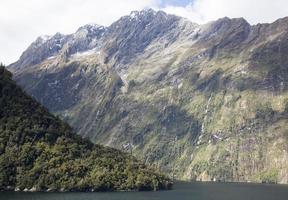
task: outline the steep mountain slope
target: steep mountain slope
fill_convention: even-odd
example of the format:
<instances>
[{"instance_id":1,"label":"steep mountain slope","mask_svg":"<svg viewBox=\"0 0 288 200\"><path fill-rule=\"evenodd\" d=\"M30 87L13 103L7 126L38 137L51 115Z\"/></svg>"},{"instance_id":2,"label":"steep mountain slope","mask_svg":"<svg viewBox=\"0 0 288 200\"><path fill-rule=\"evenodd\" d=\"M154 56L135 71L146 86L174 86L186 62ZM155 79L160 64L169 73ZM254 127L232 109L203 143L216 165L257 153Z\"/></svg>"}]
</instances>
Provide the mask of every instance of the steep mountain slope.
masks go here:
<instances>
[{"instance_id":1,"label":"steep mountain slope","mask_svg":"<svg viewBox=\"0 0 288 200\"><path fill-rule=\"evenodd\" d=\"M73 54L63 53L75 39L78 32L64 37L67 42L57 53L44 56L41 61L31 64L21 64L30 59L29 53L31 48L41 49L34 43L23 54L17 63L11 65L10 69L15 73L16 80L29 93L72 125L79 134L90 139L94 142L130 151L144 159L146 163L154 163L161 169L180 179L268 182L288 183L287 109L288 49L288 18L280 19L271 24L260 24L252 26L243 19L233 19L225 18L203 25L198 25L179 17L151 10L132 12L130 16L124 16L109 27L103 28L101 34L89 37L83 36L88 41L86 47ZM43 44L49 45L51 38Z\"/></svg>"},{"instance_id":2,"label":"steep mountain slope","mask_svg":"<svg viewBox=\"0 0 288 200\"><path fill-rule=\"evenodd\" d=\"M80 191L129 190L137 189L142 190L164 189L170 185L169 180L162 175L145 166L129 155L113 149L96 145L84 140L72 132L70 127L57 118L47 112L48 111L27 95L11 80L11 73L7 71L3 66L0 66L0 190L12 189L19 190L43 191L43 190Z\"/></svg>"}]
</instances>

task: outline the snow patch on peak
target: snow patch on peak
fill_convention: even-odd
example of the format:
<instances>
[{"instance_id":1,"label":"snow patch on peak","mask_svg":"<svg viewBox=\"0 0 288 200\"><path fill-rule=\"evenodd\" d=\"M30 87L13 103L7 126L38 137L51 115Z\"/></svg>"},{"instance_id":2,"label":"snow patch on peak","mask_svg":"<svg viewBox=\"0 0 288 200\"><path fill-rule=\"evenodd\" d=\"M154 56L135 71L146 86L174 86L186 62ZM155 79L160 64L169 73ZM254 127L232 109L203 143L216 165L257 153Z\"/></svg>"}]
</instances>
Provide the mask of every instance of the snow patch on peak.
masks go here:
<instances>
[{"instance_id":1,"label":"snow patch on peak","mask_svg":"<svg viewBox=\"0 0 288 200\"><path fill-rule=\"evenodd\" d=\"M75 59L75 58L79 58L92 55L93 54L98 54L99 56L100 52L101 51L97 51L97 48L94 48L86 51L78 52L70 56Z\"/></svg>"},{"instance_id":2,"label":"snow patch on peak","mask_svg":"<svg viewBox=\"0 0 288 200\"><path fill-rule=\"evenodd\" d=\"M41 35L43 36L39 36L32 44L34 46L38 47L45 43L46 42L53 37L46 35Z\"/></svg>"},{"instance_id":3,"label":"snow patch on peak","mask_svg":"<svg viewBox=\"0 0 288 200\"><path fill-rule=\"evenodd\" d=\"M158 13L152 9L145 9L141 11L132 11L129 16L131 19L139 19L141 16L146 15L155 15Z\"/></svg>"},{"instance_id":4,"label":"snow patch on peak","mask_svg":"<svg viewBox=\"0 0 288 200\"><path fill-rule=\"evenodd\" d=\"M52 60L57 57L55 56L51 56L45 59L48 60Z\"/></svg>"},{"instance_id":5,"label":"snow patch on peak","mask_svg":"<svg viewBox=\"0 0 288 200\"><path fill-rule=\"evenodd\" d=\"M130 15L130 18L135 19L136 18L138 13L136 12L138 11L132 11Z\"/></svg>"},{"instance_id":6,"label":"snow patch on peak","mask_svg":"<svg viewBox=\"0 0 288 200\"><path fill-rule=\"evenodd\" d=\"M85 25L90 27L103 29L104 27L104 26L94 23L89 23Z\"/></svg>"},{"instance_id":7,"label":"snow patch on peak","mask_svg":"<svg viewBox=\"0 0 288 200\"><path fill-rule=\"evenodd\" d=\"M77 32L85 30L90 31L100 30L104 30L105 28L104 26L94 23L90 23L88 24L87 24L83 26L80 27L77 31Z\"/></svg>"},{"instance_id":8,"label":"snow patch on peak","mask_svg":"<svg viewBox=\"0 0 288 200\"><path fill-rule=\"evenodd\" d=\"M39 36L40 39L44 42L45 42L50 39L51 39L51 36L47 35L43 35Z\"/></svg>"}]
</instances>

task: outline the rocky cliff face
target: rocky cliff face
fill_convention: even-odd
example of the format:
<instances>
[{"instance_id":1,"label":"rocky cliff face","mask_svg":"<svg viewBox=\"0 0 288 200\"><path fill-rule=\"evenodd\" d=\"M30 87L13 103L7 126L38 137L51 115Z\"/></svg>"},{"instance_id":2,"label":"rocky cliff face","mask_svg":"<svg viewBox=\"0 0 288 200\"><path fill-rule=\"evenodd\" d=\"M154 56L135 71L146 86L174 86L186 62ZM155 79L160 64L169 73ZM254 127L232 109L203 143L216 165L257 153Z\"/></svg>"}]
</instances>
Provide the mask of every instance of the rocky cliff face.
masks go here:
<instances>
[{"instance_id":1,"label":"rocky cliff face","mask_svg":"<svg viewBox=\"0 0 288 200\"><path fill-rule=\"evenodd\" d=\"M16 81L38 100L71 124L80 135L90 138L94 142L130 151L149 163L153 163L161 169L181 179L236 181L271 182L288 183L287 113L288 109L287 83L288 77L288 43L287 18L280 19L271 24L260 24L252 26L243 19L233 19L225 18L203 25L198 25L179 17L151 10L143 10L121 18L109 27L85 26L79 29L75 34L64 36L57 34L49 39L34 42L23 54L18 62L9 67L14 72Z\"/></svg>"}]
</instances>

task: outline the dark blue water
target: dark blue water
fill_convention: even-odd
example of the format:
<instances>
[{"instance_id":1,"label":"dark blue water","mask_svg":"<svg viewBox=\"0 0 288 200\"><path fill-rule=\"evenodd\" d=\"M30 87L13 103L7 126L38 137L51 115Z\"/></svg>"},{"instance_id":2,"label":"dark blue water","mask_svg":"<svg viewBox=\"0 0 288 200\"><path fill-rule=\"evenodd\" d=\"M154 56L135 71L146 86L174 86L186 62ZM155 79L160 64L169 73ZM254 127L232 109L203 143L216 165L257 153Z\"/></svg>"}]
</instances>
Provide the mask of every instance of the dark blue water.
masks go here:
<instances>
[{"instance_id":1,"label":"dark blue water","mask_svg":"<svg viewBox=\"0 0 288 200\"><path fill-rule=\"evenodd\" d=\"M288 185L273 185L251 184L218 183L176 183L173 190L169 191L151 192L122 192L100 193L26 193L4 192L0 193L0 200L288 200Z\"/></svg>"}]
</instances>

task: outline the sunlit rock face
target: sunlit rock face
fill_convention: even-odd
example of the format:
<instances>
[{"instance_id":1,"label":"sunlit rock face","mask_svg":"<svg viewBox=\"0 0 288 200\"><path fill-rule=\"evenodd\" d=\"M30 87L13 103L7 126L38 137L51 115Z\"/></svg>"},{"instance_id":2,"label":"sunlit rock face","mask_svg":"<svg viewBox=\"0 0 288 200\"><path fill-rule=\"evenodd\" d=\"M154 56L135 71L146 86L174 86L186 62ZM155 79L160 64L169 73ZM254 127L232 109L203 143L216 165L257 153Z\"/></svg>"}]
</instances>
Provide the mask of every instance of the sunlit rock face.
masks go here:
<instances>
[{"instance_id":1,"label":"sunlit rock face","mask_svg":"<svg viewBox=\"0 0 288 200\"><path fill-rule=\"evenodd\" d=\"M70 123L79 134L95 142L131 152L148 163L154 164L163 170L180 179L233 181L273 182L288 183L287 115L288 41L287 18L280 19L271 24L260 24L252 26L242 18L236 19L223 18L203 25L199 25L177 16L167 14L161 11L146 10L133 12L128 16L124 16L110 26L87 25L80 28L76 33L69 35L57 34L51 37L39 38L26 50L18 61L9 67L14 72L16 81L29 93L51 110Z\"/></svg>"}]
</instances>

